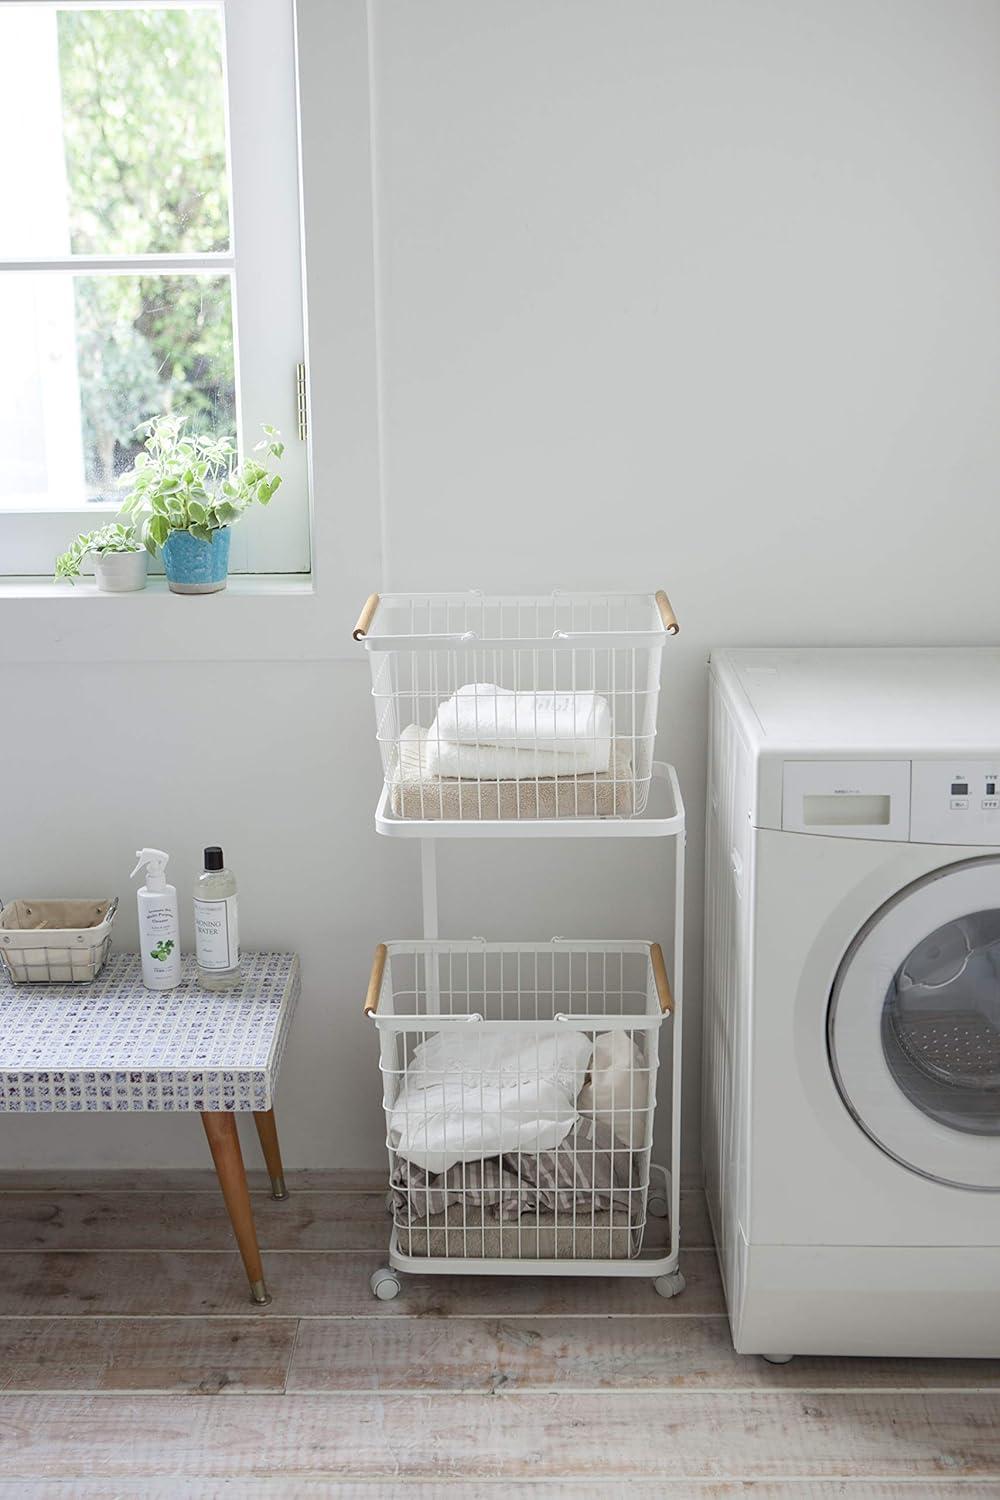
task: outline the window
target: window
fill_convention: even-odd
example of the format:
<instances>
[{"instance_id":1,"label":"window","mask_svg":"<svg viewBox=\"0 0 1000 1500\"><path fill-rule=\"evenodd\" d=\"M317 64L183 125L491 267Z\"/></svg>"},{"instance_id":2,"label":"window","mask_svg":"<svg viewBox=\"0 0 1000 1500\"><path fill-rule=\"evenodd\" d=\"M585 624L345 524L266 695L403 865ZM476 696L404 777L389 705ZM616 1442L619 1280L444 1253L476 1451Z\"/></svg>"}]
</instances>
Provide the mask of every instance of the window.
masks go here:
<instances>
[{"instance_id":1,"label":"window","mask_svg":"<svg viewBox=\"0 0 1000 1500\"><path fill-rule=\"evenodd\" d=\"M207 0L193 4L52 3L48 0L0 0L0 171L4 185L0 230L0 573L45 573L76 531L99 524L121 504L121 478L139 450L141 424L162 410L186 413L192 430L234 433L251 446L265 421L280 427L286 442L282 490L267 512L249 513L233 533L234 571L305 572L309 566L306 454L298 433L297 376L303 350L292 0Z\"/></svg>"}]
</instances>

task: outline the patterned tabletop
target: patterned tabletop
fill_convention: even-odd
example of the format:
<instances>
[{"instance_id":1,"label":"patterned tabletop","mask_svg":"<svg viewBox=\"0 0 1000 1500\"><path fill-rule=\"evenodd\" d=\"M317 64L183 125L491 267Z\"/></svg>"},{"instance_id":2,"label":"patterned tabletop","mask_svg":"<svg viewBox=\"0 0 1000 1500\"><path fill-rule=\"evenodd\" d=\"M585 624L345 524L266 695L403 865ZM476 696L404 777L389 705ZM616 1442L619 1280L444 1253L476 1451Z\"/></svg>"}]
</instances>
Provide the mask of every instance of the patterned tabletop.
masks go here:
<instances>
[{"instance_id":1,"label":"patterned tabletop","mask_svg":"<svg viewBox=\"0 0 1000 1500\"><path fill-rule=\"evenodd\" d=\"M223 993L198 988L193 957L184 957L181 984L171 991L155 992L144 989L138 955L112 954L97 980L84 984L19 984L0 978L0 1112L267 1110L272 1106L272 1094L300 987L298 958L290 953L243 954L241 984Z\"/></svg>"}]
</instances>

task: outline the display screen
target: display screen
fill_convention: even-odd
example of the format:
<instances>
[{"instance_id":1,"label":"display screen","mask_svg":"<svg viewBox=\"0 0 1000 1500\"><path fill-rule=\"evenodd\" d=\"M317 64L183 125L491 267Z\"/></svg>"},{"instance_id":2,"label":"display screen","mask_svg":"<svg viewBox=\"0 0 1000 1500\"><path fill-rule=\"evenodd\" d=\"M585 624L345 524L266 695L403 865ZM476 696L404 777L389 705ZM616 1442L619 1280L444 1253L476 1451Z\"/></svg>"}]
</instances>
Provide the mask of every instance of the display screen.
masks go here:
<instances>
[{"instance_id":1,"label":"display screen","mask_svg":"<svg viewBox=\"0 0 1000 1500\"><path fill-rule=\"evenodd\" d=\"M953 782L951 785L951 796L968 796L968 782Z\"/></svg>"},{"instance_id":2,"label":"display screen","mask_svg":"<svg viewBox=\"0 0 1000 1500\"><path fill-rule=\"evenodd\" d=\"M805 827L886 826L890 823L891 811L891 795L850 793L842 795L830 794L803 795L803 823Z\"/></svg>"}]
</instances>

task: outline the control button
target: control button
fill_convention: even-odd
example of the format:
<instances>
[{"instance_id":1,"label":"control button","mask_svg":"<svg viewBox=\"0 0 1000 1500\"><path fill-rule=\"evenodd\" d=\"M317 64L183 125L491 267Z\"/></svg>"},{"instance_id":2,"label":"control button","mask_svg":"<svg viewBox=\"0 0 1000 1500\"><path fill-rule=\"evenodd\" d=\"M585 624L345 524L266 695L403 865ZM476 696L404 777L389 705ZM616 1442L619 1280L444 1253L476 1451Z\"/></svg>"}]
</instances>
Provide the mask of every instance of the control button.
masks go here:
<instances>
[{"instance_id":1,"label":"control button","mask_svg":"<svg viewBox=\"0 0 1000 1500\"><path fill-rule=\"evenodd\" d=\"M997 810L1000 806L1000 799L993 797L982 799L981 806L983 810Z\"/></svg>"},{"instance_id":2,"label":"control button","mask_svg":"<svg viewBox=\"0 0 1000 1500\"><path fill-rule=\"evenodd\" d=\"M997 788L996 781L991 779L986 781L985 789L987 797L992 798L996 796Z\"/></svg>"},{"instance_id":3,"label":"control button","mask_svg":"<svg viewBox=\"0 0 1000 1500\"><path fill-rule=\"evenodd\" d=\"M950 805L951 809L966 809L970 806L968 797L953 797L950 801Z\"/></svg>"}]
</instances>

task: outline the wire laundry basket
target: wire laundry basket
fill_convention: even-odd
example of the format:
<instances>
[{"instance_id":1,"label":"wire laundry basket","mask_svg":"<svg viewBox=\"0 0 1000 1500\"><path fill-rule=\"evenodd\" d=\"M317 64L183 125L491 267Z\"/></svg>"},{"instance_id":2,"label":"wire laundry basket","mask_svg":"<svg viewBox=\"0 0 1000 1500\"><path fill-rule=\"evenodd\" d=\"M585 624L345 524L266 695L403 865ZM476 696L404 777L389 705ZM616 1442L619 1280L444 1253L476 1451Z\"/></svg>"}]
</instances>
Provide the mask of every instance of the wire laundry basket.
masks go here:
<instances>
[{"instance_id":1,"label":"wire laundry basket","mask_svg":"<svg viewBox=\"0 0 1000 1500\"><path fill-rule=\"evenodd\" d=\"M666 1218L670 1202L668 1175L651 1162L660 1026L674 1008L666 968L658 943L554 940L547 943L489 943L482 940L392 942L377 949L364 1009L378 1029L393 1220L390 1260L396 1271L611 1275L623 1267L636 1272L649 1211ZM392 1269L371 1278L376 1296L394 1297L401 1286ZM645 1271L655 1278L666 1263Z\"/></svg>"},{"instance_id":2,"label":"wire laundry basket","mask_svg":"<svg viewBox=\"0 0 1000 1500\"><path fill-rule=\"evenodd\" d=\"M392 814L404 819L473 820L626 817L645 811L651 781L663 644L679 627L666 593L556 593L531 597L460 593L371 595L353 633L369 652L378 739Z\"/></svg>"}]
</instances>

